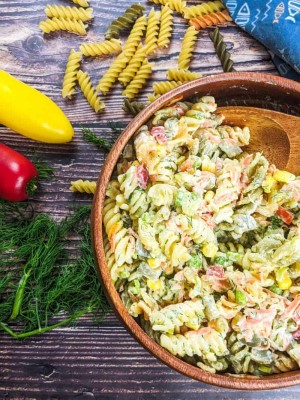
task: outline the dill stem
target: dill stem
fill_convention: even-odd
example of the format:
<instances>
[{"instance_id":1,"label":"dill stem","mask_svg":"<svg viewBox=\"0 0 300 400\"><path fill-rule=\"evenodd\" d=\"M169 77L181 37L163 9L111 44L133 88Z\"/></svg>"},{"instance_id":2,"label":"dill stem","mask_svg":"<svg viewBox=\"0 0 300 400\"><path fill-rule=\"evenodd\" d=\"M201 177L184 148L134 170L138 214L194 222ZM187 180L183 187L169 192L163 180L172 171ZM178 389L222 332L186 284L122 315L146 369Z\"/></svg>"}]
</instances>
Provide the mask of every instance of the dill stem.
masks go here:
<instances>
[{"instance_id":1,"label":"dill stem","mask_svg":"<svg viewBox=\"0 0 300 400\"><path fill-rule=\"evenodd\" d=\"M64 325L69 323L78 318L90 312L91 311L91 307L90 307L80 312L79 312L71 317L65 319L55 324L27 332L20 333L16 333L8 327L5 323L1 322L0 323L0 327L15 339L22 339L47 332Z\"/></svg>"},{"instance_id":2,"label":"dill stem","mask_svg":"<svg viewBox=\"0 0 300 400\"><path fill-rule=\"evenodd\" d=\"M27 281L31 274L32 269L30 268L26 273L26 267L25 265L24 272L24 273L21 278L15 295L14 302L11 315L9 319L11 321L13 320L19 315L21 306L23 301L24 293Z\"/></svg>"}]
</instances>

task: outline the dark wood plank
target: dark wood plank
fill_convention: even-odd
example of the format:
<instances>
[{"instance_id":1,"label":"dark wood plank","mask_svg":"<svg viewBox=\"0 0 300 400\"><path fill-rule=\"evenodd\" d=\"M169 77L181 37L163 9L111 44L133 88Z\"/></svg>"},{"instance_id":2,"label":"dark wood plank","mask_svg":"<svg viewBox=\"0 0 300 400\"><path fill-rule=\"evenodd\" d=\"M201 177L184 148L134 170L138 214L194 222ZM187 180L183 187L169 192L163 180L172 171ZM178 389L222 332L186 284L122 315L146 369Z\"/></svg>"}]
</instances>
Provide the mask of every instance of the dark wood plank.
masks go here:
<instances>
[{"instance_id":1,"label":"dark wood plank","mask_svg":"<svg viewBox=\"0 0 300 400\"><path fill-rule=\"evenodd\" d=\"M0 334L0 398L15 399L136 399L196 399L286 399L295 400L300 397L299 386L279 391L258 393L235 392L199 383L176 373L155 359L134 340L121 325L113 314L109 314L101 326L97 326L90 317L81 318L75 328L63 328L19 343L6 335ZM123 113L120 87L116 88L106 101L107 111L101 116L96 116L78 90L75 101L64 101L60 94L66 60L71 48L77 48L82 41L101 40L108 22L117 16L134 1L119 0L114 2L107 0L90 0L96 17L89 30L87 38L81 38L68 33L57 33L43 37L37 23L44 18L43 9L49 0L0 0L0 68L4 69L49 95L66 113L75 127L76 134L72 143L58 146L35 143L0 126L0 141L30 156L34 151L55 168L55 176L51 183L44 183L34 202L38 211L48 212L59 218L67 214L71 204L89 204L92 198L87 195L73 194L68 190L70 181L79 178L96 180L106 154L83 142L80 132L80 124L92 127L104 137L111 137L111 132L107 125L108 120L128 122L131 118ZM261 71L277 74L269 55L262 46L233 24L221 28L238 71ZM206 75L223 72L207 32L199 33L192 69ZM156 63L152 81L165 79L166 65L175 66L186 24L181 18L176 17L172 45L168 52L162 52L154 59ZM109 65L111 58L84 61L84 68L89 71L95 84ZM151 93L151 81L139 99L145 101L147 93ZM56 0L56 4L73 4L70 2ZM142 0L149 10L152 5Z\"/></svg>"}]
</instances>

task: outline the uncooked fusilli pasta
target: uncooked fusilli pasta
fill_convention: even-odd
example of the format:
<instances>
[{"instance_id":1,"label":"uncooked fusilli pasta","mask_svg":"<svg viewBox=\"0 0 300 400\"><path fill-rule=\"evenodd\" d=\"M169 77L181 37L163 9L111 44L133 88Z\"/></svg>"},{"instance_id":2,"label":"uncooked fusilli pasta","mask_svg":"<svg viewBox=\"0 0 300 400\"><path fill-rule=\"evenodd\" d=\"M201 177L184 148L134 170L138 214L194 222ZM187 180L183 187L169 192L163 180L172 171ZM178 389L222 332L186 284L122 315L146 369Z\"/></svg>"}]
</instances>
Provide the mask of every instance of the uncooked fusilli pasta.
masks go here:
<instances>
[{"instance_id":1,"label":"uncooked fusilli pasta","mask_svg":"<svg viewBox=\"0 0 300 400\"><path fill-rule=\"evenodd\" d=\"M133 5L126 9L126 10L123 15L112 21L112 22L109 26L106 31L105 36L106 39L110 39L113 37L118 38L119 36L120 31L124 29L128 29L134 22L137 18L141 16L146 7L144 7L139 4L133 4Z\"/></svg>"},{"instance_id":2,"label":"uncooked fusilli pasta","mask_svg":"<svg viewBox=\"0 0 300 400\"><path fill-rule=\"evenodd\" d=\"M176 87L181 85L184 82L178 81L160 81L162 82L157 82L153 83L153 90L155 95L160 95L166 93L172 89Z\"/></svg>"},{"instance_id":3,"label":"uncooked fusilli pasta","mask_svg":"<svg viewBox=\"0 0 300 400\"><path fill-rule=\"evenodd\" d=\"M214 13L209 14L202 16L196 17L189 20L189 25L194 26L196 30L204 29L209 26L220 24L224 24L224 23L232 21L232 19L227 10L223 10L225 11L221 11Z\"/></svg>"},{"instance_id":4,"label":"uncooked fusilli pasta","mask_svg":"<svg viewBox=\"0 0 300 400\"><path fill-rule=\"evenodd\" d=\"M160 12L156 11L152 8L148 16L147 31L146 29L145 45L147 49L147 54L149 55L153 54L158 46L157 40L158 40L159 29L160 23Z\"/></svg>"},{"instance_id":5,"label":"uncooked fusilli pasta","mask_svg":"<svg viewBox=\"0 0 300 400\"><path fill-rule=\"evenodd\" d=\"M224 40L223 34L222 36L218 28L214 28L216 29L214 31L209 33L209 37L210 37L214 44L215 49L220 60L223 68L224 72L230 72L234 71L233 65L233 61L231 60L231 56L226 47L226 43L225 45Z\"/></svg>"},{"instance_id":6,"label":"uncooked fusilli pasta","mask_svg":"<svg viewBox=\"0 0 300 400\"><path fill-rule=\"evenodd\" d=\"M116 39L110 39L112 40L101 41L103 42L98 42L84 43L80 45L80 50L83 55L88 57L89 56L99 56L106 55L114 53L120 53L122 49L121 45L122 43L120 40Z\"/></svg>"},{"instance_id":7,"label":"uncooked fusilli pasta","mask_svg":"<svg viewBox=\"0 0 300 400\"><path fill-rule=\"evenodd\" d=\"M105 95L107 94L113 85L117 80L120 74L126 66L128 62L128 58L123 54L125 53L121 53L114 61L109 68L104 74L100 80L97 86L97 91L101 92Z\"/></svg>"},{"instance_id":8,"label":"uncooked fusilli pasta","mask_svg":"<svg viewBox=\"0 0 300 400\"><path fill-rule=\"evenodd\" d=\"M74 192L78 192L82 193L93 194L95 193L97 183L93 181L85 180L84 182L81 178L80 180L72 181L71 182L70 190Z\"/></svg>"},{"instance_id":9,"label":"uncooked fusilli pasta","mask_svg":"<svg viewBox=\"0 0 300 400\"><path fill-rule=\"evenodd\" d=\"M47 5L47 6L44 11L46 15L50 18L56 17L61 18L67 18L79 20L84 21L88 21L92 19L93 17L93 9L91 8L81 8L66 6L60 6L53 4L55 5Z\"/></svg>"},{"instance_id":10,"label":"uncooked fusilli pasta","mask_svg":"<svg viewBox=\"0 0 300 400\"><path fill-rule=\"evenodd\" d=\"M122 84L126 86L133 79L145 60L147 52L147 48L140 45L136 52L131 59L126 67L121 73L118 79Z\"/></svg>"},{"instance_id":11,"label":"uncooked fusilli pasta","mask_svg":"<svg viewBox=\"0 0 300 400\"><path fill-rule=\"evenodd\" d=\"M133 79L122 93L123 95L130 99L134 98L146 83L150 76L152 72L152 68L154 64L155 63L149 63L147 59L146 59L141 67Z\"/></svg>"},{"instance_id":12,"label":"uncooked fusilli pasta","mask_svg":"<svg viewBox=\"0 0 300 400\"><path fill-rule=\"evenodd\" d=\"M77 80L77 73L80 67L82 56L81 52L76 52L73 50L71 50L67 63L63 82L62 89L62 95L65 99L66 97L70 99L71 99L73 94L75 93L75 88Z\"/></svg>"},{"instance_id":13,"label":"uncooked fusilli pasta","mask_svg":"<svg viewBox=\"0 0 300 400\"><path fill-rule=\"evenodd\" d=\"M146 16L143 15L137 19L132 29L131 30L127 40L124 45L123 50L124 55L130 58L135 54L136 50L138 47L144 34L147 24L147 20Z\"/></svg>"},{"instance_id":14,"label":"uncooked fusilli pasta","mask_svg":"<svg viewBox=\"0 0 300 400\"><path fill-rule=\"evenodd\" d=\"M129 113L134 116L138 114L141 110L145 108L145 104L134 101L131 101L126 98L125 97L124 102L123 107L122 107L125 112Z\"/></svg>"},{"instance_id":15,"label":"uncooked fusilli pasta","mask_svg":"<svg viewBox=\"0 0 300 400\"><path fill-rule=\"evenodd\" d=\"M186 69L189 67L192 57L197 37L197 30L193 27L189 27L186 32L183 39L180 53L179 54L178 63L178 67L181 69Z\"/></svg>"},{"instance_id":16,"label":"uncooked fusilli pasta","mask_svg":"<svg viewBox=\"0 0 300 400\"><path fill-rule=\"evenodd\" d=\"M157 43L158 47L161 48L167 47L169 46L172 32L173 20L172 10L167 5L162 7L161 12L161 22L158 36Z\"/></svg>"},{"instance_id":17,"label":"uncooked fusilli pasta","mask_svg":"<svg viewBox=\"0 0 300 400\"><path fill-rule=\"evenodd\" d=\"M173 68L169 68L167 71L167 79L170 81L176 81L185 82L194 80L198 78L202 77L202 75L196 72L189 71L185 69Z\"/></svg>"},{"instance_id":18,"label":"uncooked fusilli pasta","mask_svg":"<svg viewBox=\"0 0 300 400\"><path fill-rule=\"evenodd\" d=\"M48 19L41 21L40 20L39 26L41 30L45 33L48 33L61 30L66 31L80 35L85 35L87 34L86 29L88 25L83 23L81 20L76 20L68 18L61 18L53 17L55 18Z\"/></svg>"},{"instance_id":19,"label":"uncooked fusilli pasta","mask_svg":"<svg viewBox=\"0 0 300 400\"><path fill-rule=\"evenodd\" d=\"M72 0L73 3L79 5L81 7L85 7L83 8L89 7L89 2L86 0Z\"/></svg>"},{"instance_id":20,"label":"uncooked fusilli pasta","mask_svg":"<svg viewBox=\"0 0 300 400\"><path fill-rule=\"evenodd\" d=\"M186 6L186 1L180 0L148 0L156 4L167 5L173 10L176 11L181 14Z\"/></svg>"},{"instance_id":21,"label":"uncooked fusilli pasta","mask_svg":"<svg viewBox=\"0 0 300 400\"><path fill-rule=\"evenodd\" d=\"M83 71L79 70L77 76L78 82L81 89L88 102L95 111L96 112L98 112L104 109L105 107L104 103L101 101L97 94L95 89L92 84L89 77L88 73Z\"/></svg>"},{"instance_id":22,"label":"uncooked fusilli pasta","mask_svg":"<svg viewBox=\"0 0 300 400\"><path fill-rule=\"evenodd\" d=\"M186 7L184 8L183 13L184 18L189 19L197 17L208 14L214 13L222 10L226 8L225 7L224 4L220 1L216 0L218 1L211 1L194 6Z\"/></svg>"}]
</instances>

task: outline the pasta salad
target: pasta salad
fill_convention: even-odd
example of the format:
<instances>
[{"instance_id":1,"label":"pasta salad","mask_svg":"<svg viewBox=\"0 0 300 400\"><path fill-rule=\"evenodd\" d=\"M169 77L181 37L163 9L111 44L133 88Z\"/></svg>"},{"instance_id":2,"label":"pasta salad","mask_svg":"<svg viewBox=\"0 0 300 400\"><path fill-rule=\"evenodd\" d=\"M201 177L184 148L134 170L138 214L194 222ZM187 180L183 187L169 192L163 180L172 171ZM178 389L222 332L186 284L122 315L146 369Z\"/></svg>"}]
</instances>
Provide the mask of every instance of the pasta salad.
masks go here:
<instances>
[{"instance_id":1,"label":"pasta salad","mask_svg":"<svg viewBox=\"0 0 300 400\"><path fill-rule=\"evenodd\" d=\"M107 187L103 216L105 231L104 244L107 262L113 282L130 314L135 317L150 336L172 354L206 371L222 373L265 375L297 369L300 365L300 184L300 178L269 163L261 152L249 154L242 150L250 141L250 133L247 127L228 126L223 124L224 117L218 112L214 97L206 96L194 102L179 102L157 111L148 123L140 128L131 142L127 145L117 166L116 174Z\"/></svg>"}]
</instances>

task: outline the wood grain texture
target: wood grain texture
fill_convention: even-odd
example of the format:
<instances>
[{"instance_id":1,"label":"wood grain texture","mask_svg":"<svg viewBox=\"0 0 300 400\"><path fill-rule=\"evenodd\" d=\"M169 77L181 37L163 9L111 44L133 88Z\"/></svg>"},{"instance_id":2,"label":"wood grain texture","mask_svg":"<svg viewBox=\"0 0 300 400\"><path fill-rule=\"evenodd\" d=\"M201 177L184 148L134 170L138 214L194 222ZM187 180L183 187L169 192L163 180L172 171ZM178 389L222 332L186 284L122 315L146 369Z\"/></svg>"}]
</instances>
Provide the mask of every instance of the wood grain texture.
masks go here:
<instances>
[{"instance_id":1,"label":"wood grain texture","mask_svg":"<svg viewBox=\"0 0 300 400\"><path fill-rule=\"evenodd\" d=\"M79 320L75 329L64 328L18 343L6 335L0 334L0 399L120 399L129 400L158 399L162 400L197 399L235 400L240 399L290 400L299 399L300 391L297 387L270 392L254 393L226 390L194 381L172 370L158 361L139 345L111 313L100 327L94 324L92 318L86 317ZM114 137L107 125L107 121L112 119L127 124L131 118L122 112L121 87L115 88L106 101L107 111L98 117L91 109L79 91L73 101L62 100L61 87L66 61L71 48L77 49L83 41L102 40L106 28L110 21L121 14L134 0L91 0L95 16L85 39L68 33L54 33L44 37L39 30L37 23L45 17L43 11L49 0L0 0L0 67L51 97L67 114L75 128L75 139L69 144L57 146L36 143L20 136L0 126L0 141L30 156L35 152L43 159L55 167L55 177L51 183L45 183L34 200L37 211L48 212L59 219L66 215L73 204L90 204L91 196L71 193L69 189L70 181L78 179L96 179L107 154L82 141L80 130L81 125L94 128L96 132L107 138ZM238 71L260 71L278 75L267 51L262 46L233 24L220 28ZM191 69L205 75L221 73L222 69L207 33L207 30L200 33ZM171 49L160 53L155 59L153 80L164 80L167 67L175 67L180 49L180 43L186 28L185 22L176 16ZM84 69L88 70L95 85L111 61L110 57L84 61ZM151 81L141 97L143 101L151 90ZM73 5L67 1L55 1L51 3ZM274 101L272 107L281 111L279 104ZM294 112L291 105L289 111ZM146 0L140 2L146 5Z\"/></svg>"}]
</instances>

